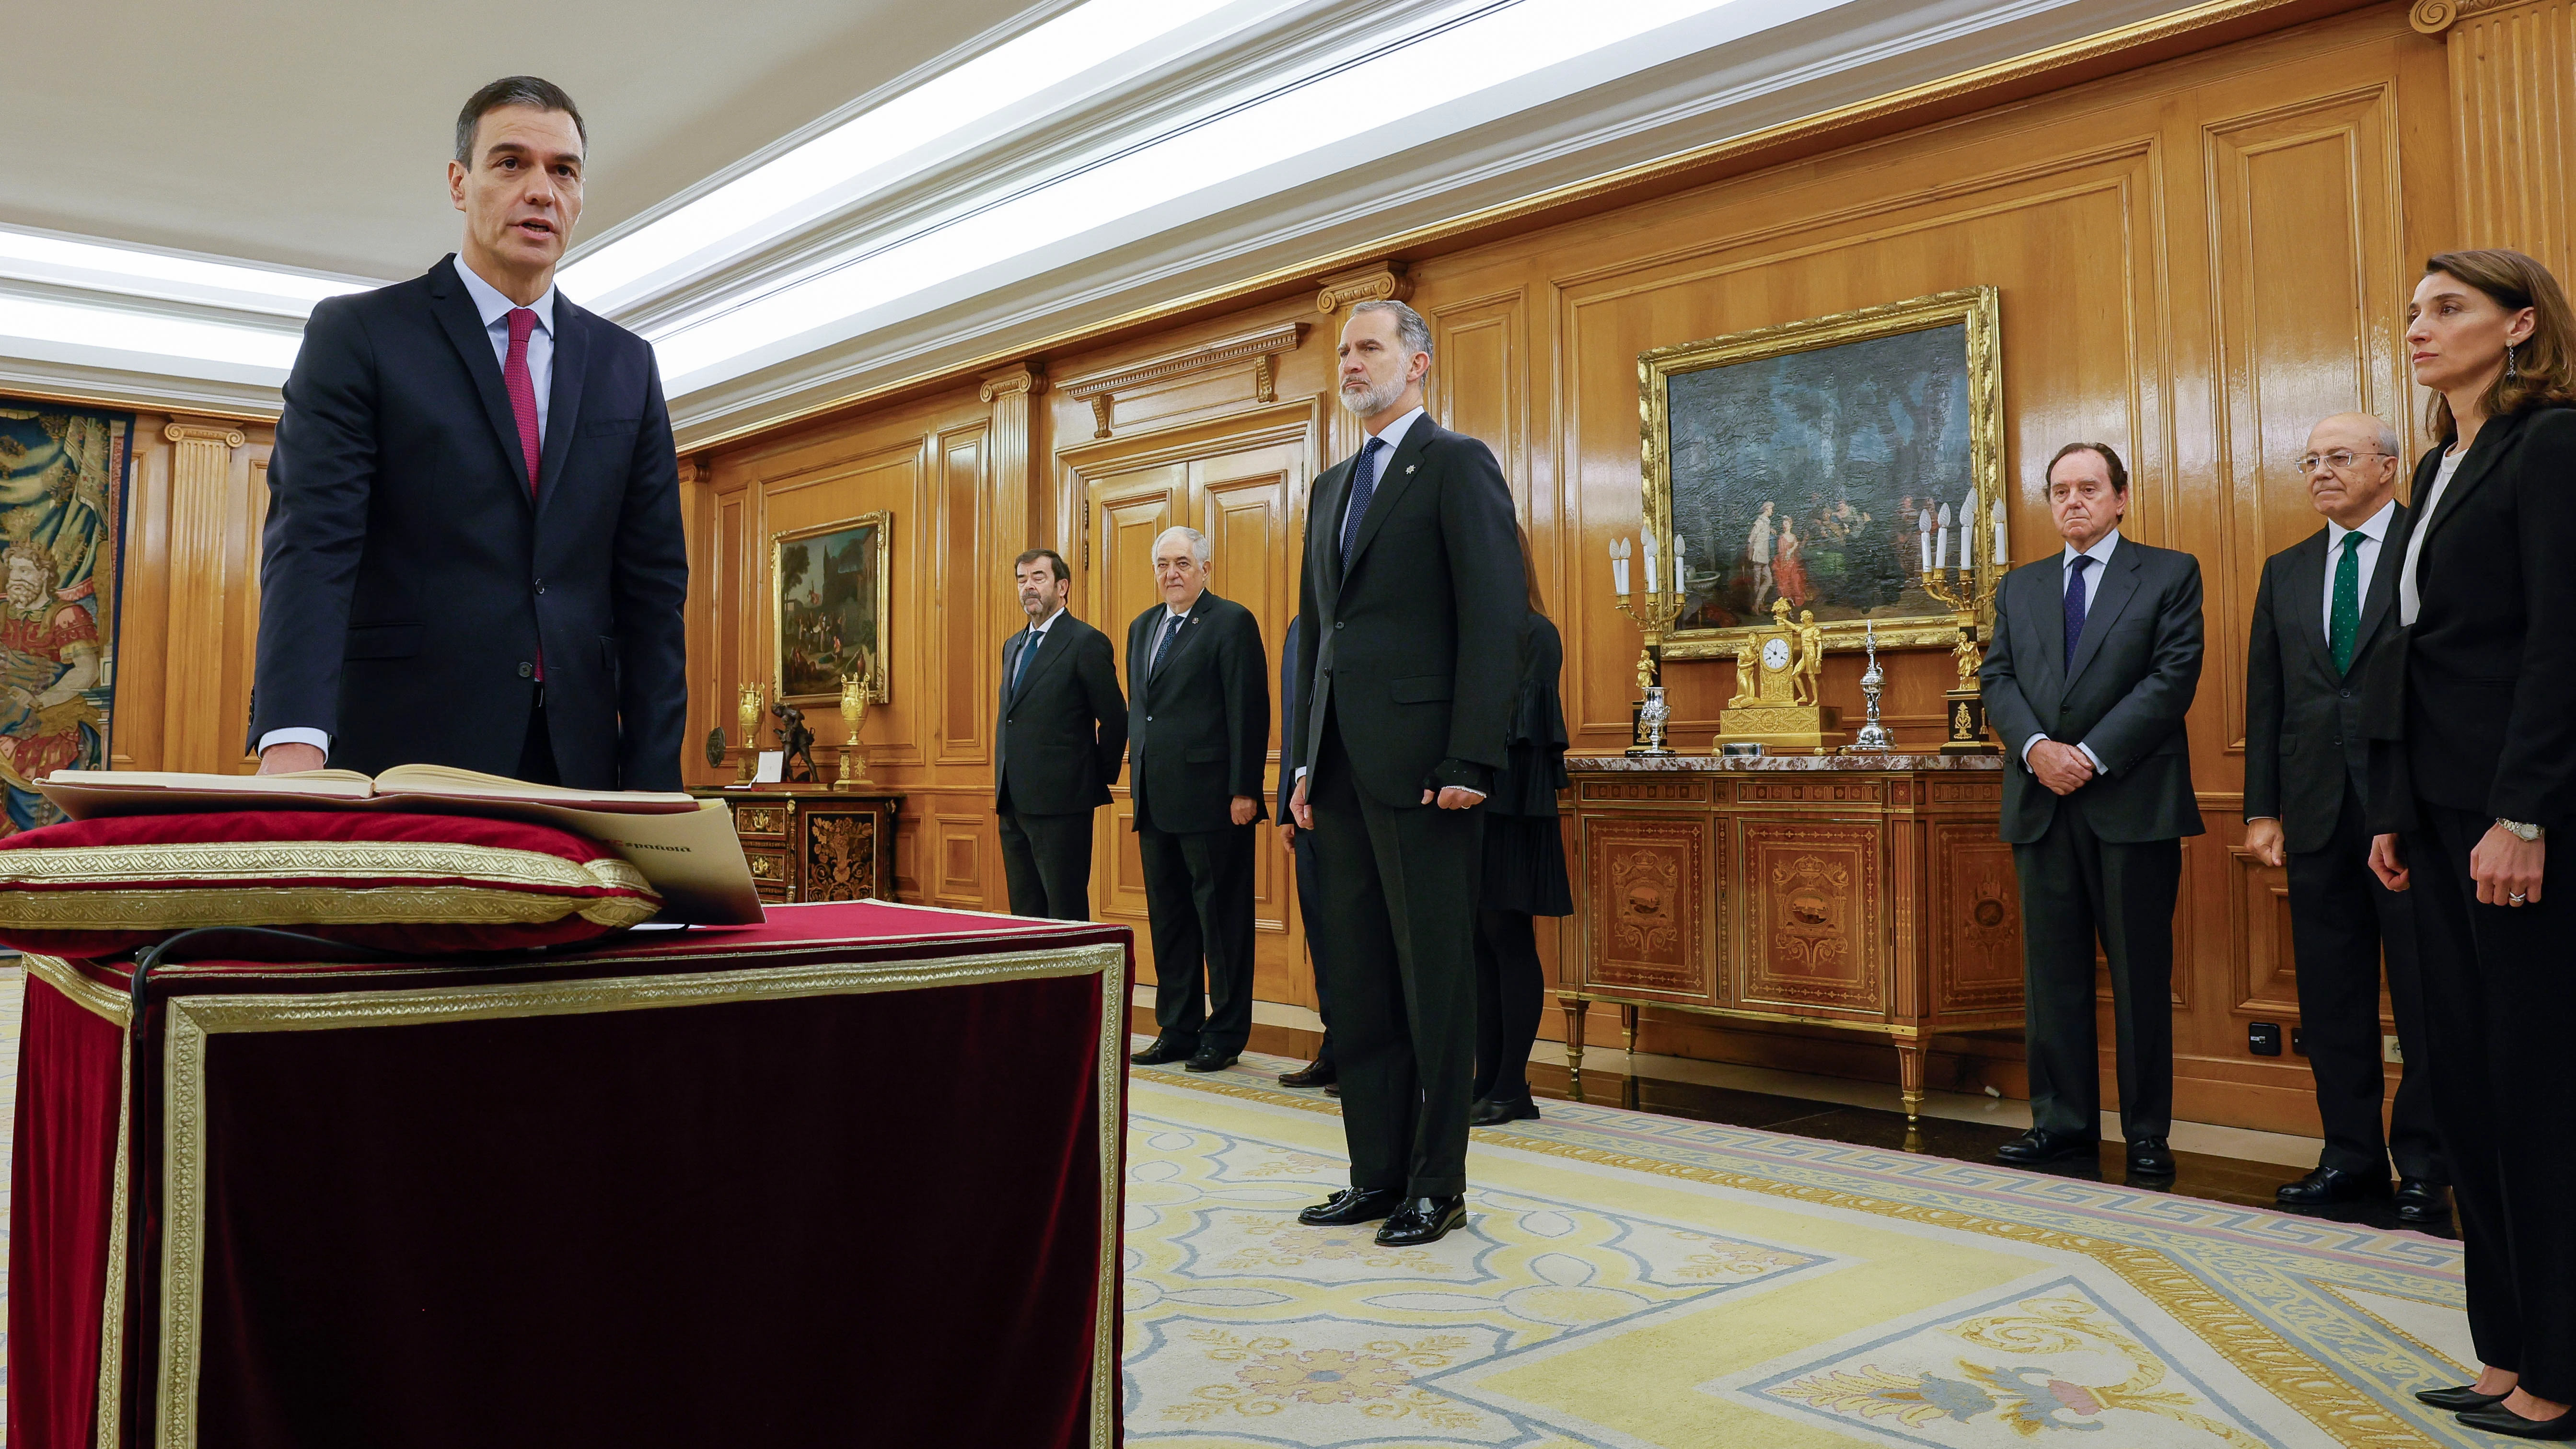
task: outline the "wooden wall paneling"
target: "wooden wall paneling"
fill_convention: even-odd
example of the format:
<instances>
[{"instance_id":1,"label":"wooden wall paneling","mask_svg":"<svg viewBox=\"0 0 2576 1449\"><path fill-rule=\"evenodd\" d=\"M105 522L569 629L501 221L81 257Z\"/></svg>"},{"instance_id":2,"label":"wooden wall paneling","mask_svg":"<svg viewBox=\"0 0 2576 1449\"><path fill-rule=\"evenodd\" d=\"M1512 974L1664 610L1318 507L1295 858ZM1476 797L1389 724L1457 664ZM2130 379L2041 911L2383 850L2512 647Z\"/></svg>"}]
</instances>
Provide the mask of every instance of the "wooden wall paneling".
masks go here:
<instances>
[{"instance_id":1,"label":"wooden wall paneling","mask_svg":"<svg viewBox=\"0 0 2576 1449\"><path fill-rule=\"evenodd\" d=\"M223 605L223 682L219 717L206 722L214 734L213 747L222 752L226 772L255 773L258 760L247 732L256 672L260 587L261 536L268 508L269 448L255 436L240 455L242 485L228 514L224 548L234 583L225 590Z\"/></svg>"},{"instance_id":2,"label":"wooden wall paneling","mask_svg":"<svg viewBox=\"0 0 2576 1449\"><path fill-rule=\"evenodd\" d=\"M2563 0L2495 7L2476 0L2425 0L2415 11L2465 16L2450 24L2446 36L2457 175L2457 233L2447 246L2512 247L2539 258L2564 281L2576 273L2576 253L2570 250L2570 205L2576 203L2576 68L2576 7Z\"/></svg>"},{"instance_id":3,"label":"wooden wall paneling","mask_svg":"<svg viewBox=\"0 0 2576 1449\"><path fill-rule=\"evenodd\" d=\"M115 704L109 746L111 768L162 770L167 719L164 711L171 577L169 551L169 500L171 445L160 434L166 418L148 414L136 416L114 669Z\"/></svg>"},{"instance_id":4,"label":"wooden wall paneling","mask_svg":"<svg viewBox=\"0 0 2576 1449\"><path fill-rule=\"evenodd\" d=\"M995 562L988 502L993 484L987 467L989 428L979 426L939 435L938 505L926 526L938 538L935 585L920 602L934 614L939 656L927 682L938 695L940 720L934 734L937 761L942 764L990 765L990 721L998 707L998 647L1005 630L989 614L996 569L1008 566Z\"/></svg>"},{"instance_id":5,"label":"wooden wall paneling","mask_svg":"<svg viewBox=\"0 0 2576 1449\"><path fill-rule=\"evenodd\" d=\"M169 499L170 576L163 769L211 772L226 768L238 752L226 748L220 724L225 711L225 595L239 579L239 564L226 545L227 520L239 517L243 507L234 480L236 454L246 446L249 438L234 422L180 418L165 423L161 436L172 445Z\"/></svg>"},{"instance_id":6,"label":"wooden wall paneling","mask_svg":"<svg viewBox=\"0 0 2576 1449\"><path fill-rule=\"evenodd\" d=\"M991 872L987 867L984 839L991 822L990 813L942 812L933 815L937 831L933 903L980 910L985 904L985 888Z\"/></svg>"}]
</instances>

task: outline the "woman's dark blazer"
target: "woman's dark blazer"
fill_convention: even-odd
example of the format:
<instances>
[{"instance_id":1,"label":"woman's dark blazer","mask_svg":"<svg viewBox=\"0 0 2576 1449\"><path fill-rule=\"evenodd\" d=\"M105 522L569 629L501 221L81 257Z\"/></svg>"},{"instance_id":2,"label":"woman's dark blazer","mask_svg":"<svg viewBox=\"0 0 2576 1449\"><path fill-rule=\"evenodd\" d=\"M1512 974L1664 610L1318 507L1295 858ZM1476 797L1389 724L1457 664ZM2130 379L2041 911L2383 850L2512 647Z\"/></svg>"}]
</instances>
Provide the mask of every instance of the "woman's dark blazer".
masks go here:
<instances>
[{"instance_id":1,"label":"woman's dark blazer","mask_svg":"<svg viewBox=\"0 0 2576 1449\"><path fill-rule=\"evenodd\" d=\"M2368 681L2373 770L2372 829L2385 832L2414 827L2414 802L2563 829L2576 824L2576 410L2550 407L2490 420L2480 431L2431 515L2421 508L2439 470L2441 447L2420 459L2409 496L2418 502L2414 531L2424 537L2416 571L2421 611ZM2403 548L2391 562L2403 569Z\"/></svg>"}]
</instances>

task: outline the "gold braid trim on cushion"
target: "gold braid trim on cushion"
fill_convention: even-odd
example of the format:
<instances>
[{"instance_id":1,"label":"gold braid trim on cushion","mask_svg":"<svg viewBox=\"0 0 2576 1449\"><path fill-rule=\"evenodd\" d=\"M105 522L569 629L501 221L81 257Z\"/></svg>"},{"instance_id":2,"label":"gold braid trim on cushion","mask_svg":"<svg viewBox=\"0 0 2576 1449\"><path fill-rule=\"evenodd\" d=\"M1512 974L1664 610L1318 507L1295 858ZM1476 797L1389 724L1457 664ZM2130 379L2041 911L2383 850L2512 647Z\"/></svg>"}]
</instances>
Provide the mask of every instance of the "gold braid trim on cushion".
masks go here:
<instances>
[{"instance_id":1,"label":"gold braid trim on cushion","mask_svg":"<svg viewBox=\"0 0 2576 1449\"><path fill-rule=\"evenodd\" d=\"M169 881L216 887L236 878L246 884L283 877L465 878L497 885L581 889L648 889L640 872L614 856L584 863L542 853L501 847L435 842L391 841L295 841L269 842L176 843L0 850L0 900L11 885L44 886L89 885L112 891L134 883Z\"/></svg>"},{"instance_id":2,"label":"gold braid trim on cushion","mask_svg":"<svg viewBox=\"0 0 2576 1449\"><path fill-rule=\"evenodd\" d=\"M612 929L642 922L660 911L658 897L590 898L461 885L346 888L315 886L0 893L0 928L133 931L178 930L212 926L383 925L499 925L551 923L572 915Z\"/></svg>"}]
</instances>

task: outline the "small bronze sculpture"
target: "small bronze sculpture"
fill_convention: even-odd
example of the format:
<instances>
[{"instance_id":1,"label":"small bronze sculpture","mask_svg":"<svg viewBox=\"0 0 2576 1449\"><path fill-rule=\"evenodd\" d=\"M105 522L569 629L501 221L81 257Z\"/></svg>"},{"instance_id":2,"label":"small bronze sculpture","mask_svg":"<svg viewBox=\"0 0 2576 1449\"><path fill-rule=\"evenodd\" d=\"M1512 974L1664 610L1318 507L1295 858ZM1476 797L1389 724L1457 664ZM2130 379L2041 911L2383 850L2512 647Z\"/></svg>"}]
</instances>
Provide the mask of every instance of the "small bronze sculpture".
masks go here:
<instances>
[{"instance_id":1,"label":"small bronze sculpture","mask_svg":"<svg viewBox=\"0 0 2576 1449\"><path fill-rule=\"evenodd\" d=\"M710 731L705 744L705 754L708 764L715 768L721 768L724 762L729 742L725 731L720 725Z\"/></svg>"},{"instance_id":2,"label":"small bronze sculpture","mask_svg":"<svg viewBox=\"0 0 2576 1449\"><path fill-rule=\"evenodd\" d=\"M815 783L820 778L811 754L814 735L805 723L802 710L781 700L771 705L769 710L780 722L777 728L779 740L786 758L785 780L791 783Z\"/></svg>"}]
</instances>

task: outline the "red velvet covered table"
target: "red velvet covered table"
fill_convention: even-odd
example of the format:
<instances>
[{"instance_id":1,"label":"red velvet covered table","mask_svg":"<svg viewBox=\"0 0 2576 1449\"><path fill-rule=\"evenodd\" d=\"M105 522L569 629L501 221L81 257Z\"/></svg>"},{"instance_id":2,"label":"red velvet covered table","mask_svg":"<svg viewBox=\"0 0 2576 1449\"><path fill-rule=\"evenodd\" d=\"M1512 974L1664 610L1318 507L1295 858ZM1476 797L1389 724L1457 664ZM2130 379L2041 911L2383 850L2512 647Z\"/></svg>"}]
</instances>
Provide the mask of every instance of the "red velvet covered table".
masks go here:
<instances>
[{"instance_id":1,"label":"red velvet covered table","mask_svg":"<svg viewBox=\"0 0 2576 1449\"><path fill-rule=\"evenodd\" d=\"M776 907L762 927L633 933L595 950L426 963L158 965L136 990L131 964L28 959L10 1240L8 1395L10 1449L103 1445L328 1446L802 1445L1093 1446L1117 1443L1119 1212L1128 931L859 902Z\"/></svg>"}]
</instances>

